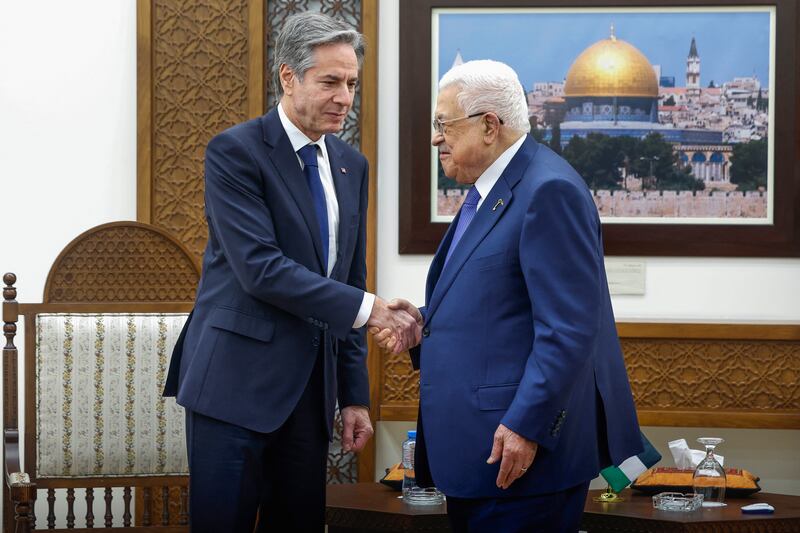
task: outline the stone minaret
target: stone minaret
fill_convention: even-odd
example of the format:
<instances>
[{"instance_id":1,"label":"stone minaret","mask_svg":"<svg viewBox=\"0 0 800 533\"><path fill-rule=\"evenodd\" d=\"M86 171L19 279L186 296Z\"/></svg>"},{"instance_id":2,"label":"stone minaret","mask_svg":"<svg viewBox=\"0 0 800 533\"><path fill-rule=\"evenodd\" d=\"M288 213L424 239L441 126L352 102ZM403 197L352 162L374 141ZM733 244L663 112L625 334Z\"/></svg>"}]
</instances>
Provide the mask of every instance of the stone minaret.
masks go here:
<instances>
[{"instance_id":1,"label":"stone minaret","mask_svg":"<svg viewBox=\"0 0 800 533\"><path fill-rule=\"evenodd\" d=\"M700 59L697 50L695 39L693 36L691 43L689 54L687 58L686 83L687 96L694 97L700 97Z\"/></svg>"}]
</instances>

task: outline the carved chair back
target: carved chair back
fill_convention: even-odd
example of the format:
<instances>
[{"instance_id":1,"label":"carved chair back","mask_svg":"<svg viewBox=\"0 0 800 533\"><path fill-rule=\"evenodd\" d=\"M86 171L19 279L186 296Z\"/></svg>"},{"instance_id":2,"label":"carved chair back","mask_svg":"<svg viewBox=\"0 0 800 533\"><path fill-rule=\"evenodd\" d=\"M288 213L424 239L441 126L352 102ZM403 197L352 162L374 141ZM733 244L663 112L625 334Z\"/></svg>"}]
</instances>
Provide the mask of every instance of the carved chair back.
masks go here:
<instances>
[{"instance_id":1,"label":"carved chair back","mask_svg":"<svg viewBox=\"0 0 800 533\"><path fill-rule=\"evenodd\" d=\"M188 522L187 467L182 408L160 396L172 348L192 306L200 270L189 250L160 228L134 222L117 222L94 227L73 240L60 254L50 270L41 304L17 303L14 273L5 275L3 315L6 344L4 351L4 460L6 467L4 531L28 531L40 528L109 527L155 531L186 531ZM24 469L20 459L18 377L20 361L14 342L19 321L24 324L24 440Z\"/></svg>"}]
</instances>

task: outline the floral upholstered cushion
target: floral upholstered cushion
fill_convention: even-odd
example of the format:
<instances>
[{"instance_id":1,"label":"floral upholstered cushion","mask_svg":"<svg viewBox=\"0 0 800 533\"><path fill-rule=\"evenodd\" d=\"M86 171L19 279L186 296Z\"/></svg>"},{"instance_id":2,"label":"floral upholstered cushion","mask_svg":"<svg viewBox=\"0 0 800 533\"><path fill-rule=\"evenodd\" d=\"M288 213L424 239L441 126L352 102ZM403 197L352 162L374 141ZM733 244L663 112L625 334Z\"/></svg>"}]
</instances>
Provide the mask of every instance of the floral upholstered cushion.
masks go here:
<instances>
[{"instance_id":1,"label":"floral upholstered cushion","mask_svg":"<svg viewBox=\"0 0 800 533\"><path fill-rule=\"evenodd\" d=\"M184 413L173 398L164 399L161 395L173 347L187 316L183 314L39 314L36 320L36 441L37 477L134 476L184 474L188 472L185 439Z\"/></svg>"}]
</instances>

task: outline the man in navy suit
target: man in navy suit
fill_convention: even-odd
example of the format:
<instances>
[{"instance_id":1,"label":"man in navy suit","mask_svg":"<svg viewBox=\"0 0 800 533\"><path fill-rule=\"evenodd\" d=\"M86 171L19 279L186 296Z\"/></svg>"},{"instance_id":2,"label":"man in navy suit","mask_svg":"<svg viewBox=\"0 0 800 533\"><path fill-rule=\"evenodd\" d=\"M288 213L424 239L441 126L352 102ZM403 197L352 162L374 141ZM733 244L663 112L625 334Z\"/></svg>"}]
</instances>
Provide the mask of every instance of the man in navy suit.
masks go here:
<instances>
[{"instance_id":1,"label":"man in navy suit","mask_svg":"<svg viewBox=\"0 0 800 533\"><path fill-rule=\"evenodd\" d=\"M186 408L190 482L191 531L253 531L257 513L259 531L323 531L324 525L326 462L337 397L343 421L343 449L360 451L373 432L368 412L369 390L363 325L368 324L390 329L411 344L417 331L415 320L404 312L390 311L384 301L365 291L365 245L368 175L367 161L361 154L331 134L339 131L352 104L364 49L362 36L344 24L320 13L305 13L288 18L275 46L274 85L281 104L264 116L239 124L214 137L207 147L205 165L205 203L209 234L194 310L175 349L165 390Z\"/></svg>"},{"instance_id":2,"label":"man in navy suit","mask_svg":"<svg viewBox=\"0 0 800 533\"><path fill-rule=\"evenodd\" d=\"M493 61L472 61L453 68L440 80L432 143L437 148L445 174L469 188L463 205L438 248L427 277L426 306L416 315L422 328L422 344L410 350L415 368L420 368L420 410L417 424L416 479L433 483L447 495L448 512L454 531L485 532L576 532L590 482L602 468L642 452L638 424L616 331L604 268L601 224L593 199L583 179L557 154L531 137L525 93L512 68ZM398 352L408 347L390 332L371 328L381 345ZM410 303L398 299L391 306L417 313Z\"/></svg>"}]
</instances>

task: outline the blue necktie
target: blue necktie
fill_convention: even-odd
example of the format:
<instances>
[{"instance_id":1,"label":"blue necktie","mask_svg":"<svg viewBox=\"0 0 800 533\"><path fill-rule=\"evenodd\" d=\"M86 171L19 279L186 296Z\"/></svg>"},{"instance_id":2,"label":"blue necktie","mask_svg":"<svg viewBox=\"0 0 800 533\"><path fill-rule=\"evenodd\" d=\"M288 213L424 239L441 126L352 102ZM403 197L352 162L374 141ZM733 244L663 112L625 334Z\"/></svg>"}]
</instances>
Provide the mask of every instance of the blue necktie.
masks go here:
<instances>
[{"instance_id":1,"label":"blue necktie","mask_svg":"<svg viewBox=\"0 0 800 533\"><path fill-rule=\"evenodd\" d=\"M458 243L476 214L478 203L481 197L475 186L472 186L469 190L460 210L460 217L451 242L445 261L445 266L450 258Z\"/></svg>"},{"instance_id":2,"label":"blue necktie","mask_svg":"<svg viewBox=\"0 0 800 533\"><path fill-rule=\"evenodd\" d=\"M299 149L297 153L304 165L304 172L311 194L319 227L323 253L323 260L324 272L327 276L327 268L329 248L329 237L327 207L326 199L319 172L317 156L317 144L309 144Z\"/></svg>"}]
</instances>

